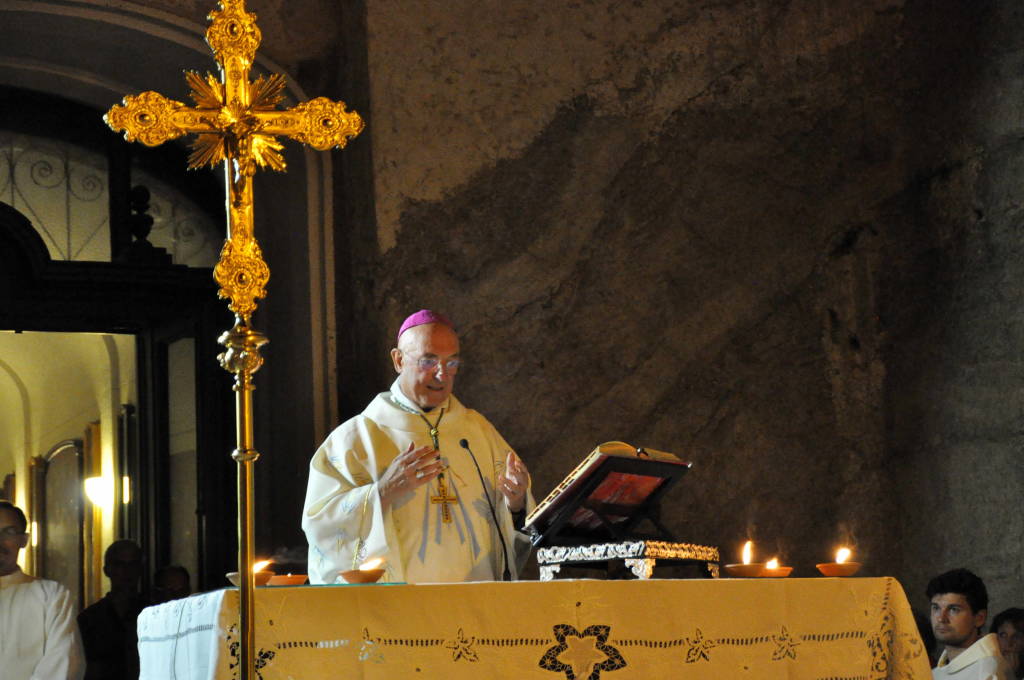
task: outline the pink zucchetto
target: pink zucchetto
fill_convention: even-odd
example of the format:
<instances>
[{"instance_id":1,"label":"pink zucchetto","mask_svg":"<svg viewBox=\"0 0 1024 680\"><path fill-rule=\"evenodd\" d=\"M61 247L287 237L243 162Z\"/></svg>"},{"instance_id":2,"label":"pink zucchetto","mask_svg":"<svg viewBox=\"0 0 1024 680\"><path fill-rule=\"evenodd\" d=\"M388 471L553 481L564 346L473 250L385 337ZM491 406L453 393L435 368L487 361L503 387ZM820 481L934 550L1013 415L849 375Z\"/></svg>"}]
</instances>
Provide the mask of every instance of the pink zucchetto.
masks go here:
<instances>
[{"instance_id":1,"label":"pink zucchetto","mask_svg":"<svg viewBox=\"0 0 1024 680\"><path fill-rule=\"evenodd\" d=\"M439 323L449 327L454 331L455 327L452 321L442 314L427 309L423 309L414 313L406 318L401 325L395 340L399 340L405 331L416 326L428 324Z\"/></svg>"}]
</instances>

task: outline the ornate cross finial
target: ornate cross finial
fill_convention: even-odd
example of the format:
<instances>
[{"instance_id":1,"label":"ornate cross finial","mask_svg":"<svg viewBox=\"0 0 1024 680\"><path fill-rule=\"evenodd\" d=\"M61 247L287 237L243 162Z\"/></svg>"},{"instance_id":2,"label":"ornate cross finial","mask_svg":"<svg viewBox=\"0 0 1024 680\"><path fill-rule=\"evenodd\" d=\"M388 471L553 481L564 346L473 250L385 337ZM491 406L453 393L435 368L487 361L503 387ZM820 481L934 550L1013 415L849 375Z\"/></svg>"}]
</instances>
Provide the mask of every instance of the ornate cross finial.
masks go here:
<instances>
[{"instance_id":1,"label":"ornate cross finial","mask_svg":"<svg viewBox=\"0 0 1024 680\"><path fill-rule=\"evenodd\" d=\"M229 200L228 235L214 273L221 297L230 299L229 307L247 326L258 299L264 297L269 271L253 233L252 178L258 166L283 171L286 165L277 136L286 136L321 150L344 146L364 128L360 115L346 110L346 104L321 97L283 110L277 108L283 97L284 77L278 74L250 81L250 72L261 37L255 15L245 11L244 0L221 0L219 11L210 12L206 39L220 68L221 77L186 72L194 108L151 91L124 97L123 104L112 107L104 119L114 131L123 131L126 140L155 146L187 134L197 134L188 167L214 166L222 161L227 165Z\"/></svg>"}]
</instances>

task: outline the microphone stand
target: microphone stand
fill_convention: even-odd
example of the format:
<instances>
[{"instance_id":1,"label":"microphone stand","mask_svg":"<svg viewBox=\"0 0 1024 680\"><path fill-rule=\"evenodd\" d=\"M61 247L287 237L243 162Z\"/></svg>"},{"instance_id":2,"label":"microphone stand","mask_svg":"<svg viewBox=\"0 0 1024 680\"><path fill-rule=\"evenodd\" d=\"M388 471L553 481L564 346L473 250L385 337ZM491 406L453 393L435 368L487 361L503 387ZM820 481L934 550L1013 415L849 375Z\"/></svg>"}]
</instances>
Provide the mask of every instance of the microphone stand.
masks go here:
<instances>
[{"instance_id":1,"label":"microphone stand","mask_svg":"<svg viewBox=\"0 0 1024 680\"><path fill-rule=\"evenodd\" d=\"M468 440L464 438L459 441L461 447L465 449L469 453L478 473L486 500L501 542L504 559L503 581L511 581L508 552L504 536L497 518L495 508L488 493L480 467L469 445Z\"/></svg>"}]
</instances>

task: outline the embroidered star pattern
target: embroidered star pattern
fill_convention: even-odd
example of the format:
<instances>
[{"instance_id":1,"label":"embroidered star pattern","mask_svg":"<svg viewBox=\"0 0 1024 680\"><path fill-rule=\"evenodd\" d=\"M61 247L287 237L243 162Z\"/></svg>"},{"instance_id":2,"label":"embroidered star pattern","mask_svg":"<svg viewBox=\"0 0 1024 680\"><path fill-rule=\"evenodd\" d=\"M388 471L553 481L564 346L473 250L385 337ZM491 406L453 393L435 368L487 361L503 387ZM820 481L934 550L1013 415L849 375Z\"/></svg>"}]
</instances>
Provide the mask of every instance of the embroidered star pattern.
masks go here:
<instances>
[{"instance_id":1,"label":"embroidered star pattern","mask_svg":"<svg viewBox=\"0 0 1024 680\"><path fill-rule=\"evenodd\" d=\"M478 657L476 651L472 649L475 638L466 638L462 628L458 629L456 639L444 642L444 647L452 651L453 662L462 659L472 662L478 661Z\"/></svg>"},{"instance_id":2,"label":"embroidered star pattern","mask_svg":"<svg viewBox=\"0 0 1024 680\"><path fill-rule=\"evenodd\" d=\"M686 655L686 664L694 663L703 660L710 661L709 650L716 646L713 640L703 638L702 631L698 628L693 638L687 638L688 649Z\"/></svg>"},{"instance_id":3,"label":"embroidered star pattern","mask_svg":"<svg viewBox=\"0 0 1024 680\"><path fill-rule=\"evenodd\" d=\"M570 624L557 624L553 629L557 644L547 650L539 663L540 667L556 673L565 673L567 680L599 680L601 671L614 671L627 665L620 652L614 647L607 644L611 626L603 625L591 625L581 633Z\"/></svg>"},{"instance_id":4,"label":"embroidered star pattern","mask_svg":"<svg viewBox=\"0 0 1024 680\"><path fill-rule=\"evenodd\" d=\"M800 644L795 638L791 636L785 626L783 626L780 633L773 638L777 646L772 655L772 661L778 661L788 657L796 661L796 646Z\"/></svg>"}]
</instances>

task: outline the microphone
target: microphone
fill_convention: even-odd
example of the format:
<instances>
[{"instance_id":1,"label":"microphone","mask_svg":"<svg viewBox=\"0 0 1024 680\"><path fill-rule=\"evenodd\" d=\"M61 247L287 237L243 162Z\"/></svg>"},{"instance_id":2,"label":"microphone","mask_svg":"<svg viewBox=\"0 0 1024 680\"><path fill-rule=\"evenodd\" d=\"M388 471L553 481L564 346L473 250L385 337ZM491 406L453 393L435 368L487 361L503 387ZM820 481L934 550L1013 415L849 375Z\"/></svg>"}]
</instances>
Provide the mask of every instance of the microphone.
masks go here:
<instances>
[{"instance_id":1,"label":"microphone","mask_svg":"<svg viewBox=\"0 0 1024 680\"><path fill-rule=\"evenodd\" d=\"M495 509L488 493L480 467L469 445L468 440L464 438L459 441L460 446L466 450L470 454L478 473L486 500L496 529L500 538L504 559L503 581L511 581L509 565L509 558L504 536L497 518Z\"/></svg>"}]
</instances>

